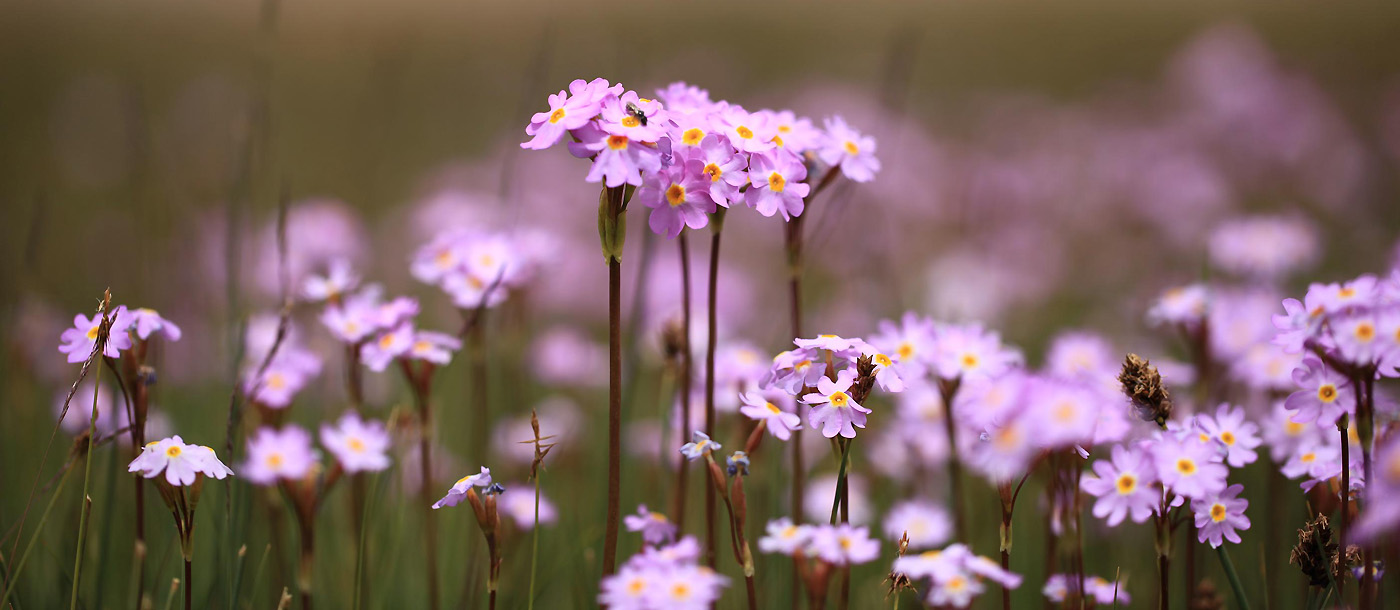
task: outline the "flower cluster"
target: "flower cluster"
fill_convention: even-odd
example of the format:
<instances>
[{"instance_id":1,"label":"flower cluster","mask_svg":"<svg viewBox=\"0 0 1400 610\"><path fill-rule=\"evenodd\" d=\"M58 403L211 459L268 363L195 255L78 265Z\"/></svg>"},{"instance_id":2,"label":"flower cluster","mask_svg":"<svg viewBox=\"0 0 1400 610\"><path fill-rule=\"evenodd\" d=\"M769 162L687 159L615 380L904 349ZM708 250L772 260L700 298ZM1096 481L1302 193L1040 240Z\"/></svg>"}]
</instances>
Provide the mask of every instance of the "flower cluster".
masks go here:
<instances>
[{"instance_id":1,"label":"flower cluster","mask_svg":"<svg viewBox=\"0 0 1400 610\"><path fill-rule=\"evenodd\" d=\"M136 342L146 342L153 335L159 333L170 341L178 341L183 334L179 326L161 316L157 311L147 308L131 309L124 305L114 308L109 316L111 325L109 337L103 347L103 356L107 358L118 358L124 350L131 349ZM100 312L90 318L82 314L75 314L72 327L63 331L60 338L62 343L59 347L60 352L66 354L68 363L78 363L86 361L93 351L99 338L103 316Z\"/></svg>"},{"instance_id":2,"label":"flower cluster","mask_svg":"<svg viewBox=\"0 0 1400 610\"><path fill-rule=\"evenodd\" d=\"M701 552L700 544L692 537L688 536L673 544L648 546L621 565L616 573L602 580L598 600L603 607L613 610L701 610L709 607L718 600L728 582L727 578L698 563Z\"/></svg>"},{"instance_id":3,"label":"flower cluster","mask_svg":"<svg viewBox=\"0 0 1400 610\"><path fill-rule=\"evenodd\" d=\"M544 248L539 244L504 233L464 230L450 230L441 233L419 249L413 258L410 268L412 275L421 282L436 286L450 296L455 306L460 309L490 308L502 303L512 290L520 289L533 277L541 259L545 257Z\"/></svg>"},{"instance_id":4,"label":"flower cluster","mask_svg":"<svg viewBox=\"0 0 1400 610\"><path fill-rule=\"evenodd\" d=\"M856 437L856 428L866 428L866 415L872 412L862 404L876 384L885 392L897 393L905 390L900 364L873 345L859 338L845 338L835 335L822 335L812 339L794 339L795 349L781 352L773 360L772 366L760 383L765 390L782 391L810 406L806 413L806 422L828 439L840 436L847 439ZM742 398L746 406L742 412L752 419L766 422L772 435L785 440L790 431L800 427L802 421L765 397L749 394Z\"/></svg>"},{"instance_id":5,"label":"flower cluster","mask_svg":"<svg viewBox=\"0 0 1400 610\"><path fill-rule=\"evenodd\" d=\"M288 407L297 394L321 372L323 364L320 357L303 346L296 328L289 323L285 331L280 329L281 322L274 316L263 316L251 320L245 335L243 390L253 403L271 409L282 409ZM281 343L277 345L277 337L280 332L284 332ZM267 359L269 352L273 357Z\"/></svg>"},{"instance_id":6,"label":"flower cluster","mask_svg":"<svg viewBox=\"0 0 1400 610\"><path fill-rule=\"evenodd\" d=\"M956 543L942 549L897 558L893 565L893 572L902 574L910 580L927 584L928 588L926 600L930 606L967 608L975 598L986 590L984 580L989 580L1009 589L1020 587L1022 577L1001 568L998 563L986 557L974 554L965 544Z\"/></svg>"}]
</instances>

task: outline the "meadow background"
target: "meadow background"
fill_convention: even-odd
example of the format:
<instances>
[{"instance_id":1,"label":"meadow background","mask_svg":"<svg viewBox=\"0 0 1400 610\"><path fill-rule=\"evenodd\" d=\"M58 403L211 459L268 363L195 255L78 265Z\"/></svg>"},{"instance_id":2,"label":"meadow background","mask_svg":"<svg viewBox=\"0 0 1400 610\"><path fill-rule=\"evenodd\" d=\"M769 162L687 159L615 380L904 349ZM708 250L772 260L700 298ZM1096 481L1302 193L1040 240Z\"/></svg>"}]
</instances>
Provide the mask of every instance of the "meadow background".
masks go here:
<instances>
[{"instance_id":1,"label":"meadow background","mask_svg":"<svg viewBox=\"0 0 1400 610\"><path fill-rule=\"evenodd\" d=\"M594 602L603 524L606 282L595 239L596 186L583 183L586 165L561 151L527 154L517 146L530 115L570 79L602 76L644 92L681 79L748 106L789 108L818 118L836 112L878 138L885 169L873 184L842 186L810 222L806 328L858 336L909 308L945 319L984 320L1038 364L1049 339L1067 328L1094 328L1126 351L1183 359L1182 346L1145 325L1143 312L1162 289L1208 276L1210 231L1227 219L1269 211L1303 218L1317 229L1317 257L1284 287L1297 296L1310 279L1338 280L1400 264L1400 9L1378 5L1238 6L1192 1L1129 7L1110 2L563 3L289 2L8 3L0 19L0 528L16 523L36 479L47 482L71 444L62 430L42 473L38 464L55 421L54 399L77 375L56 348L73 312L89 313L105 287L119 303L152 306L185 328L182 341L160 347L155 404L184 439L221 448L243 324L277 308L274 218L280 200L289 202L289 245L303 274L332 256L348 256L366 278L424 303L423 324L451 330L460 321L445 297L407 275L409 257L439 229L458 222L543 231L558 249L526 295L508 302L487 323L493 446L473 447L465 357L440 373L436 394L443 488L481 462L523 490L529 462L506 457L532 407L561 439L542 481L560 517L541 532L539 608L587 607ZM223 510L226 493L264 494L236 477L207 487L198 525L195 595L199 608L272 607L295 567L294 529L247 503L246 526L231 529ZM782 228L777 221L734 210L721 271L721 335L775 352L787 346ZM657 335L676 309L674 245L651 236L634 217L624 273L629 337L626 413L629 423L652 422L672 404L658 364ZM412 469L397 464L372 487L367 607L423 607L421 521ZM1272 467L1265 458L1242 472L1255 524L1234 554L1250 592L1274 608L1302 608L1302 580L1286 558L1305 506L1287 481L1265 502ZM80 596L83 608L130 607L130 448L108 445L93 456L93 524ZM68 597L81 497L68 485L18 586L18 608L60 607ZM1129 523L1110 531L1088 516L1087 571L1109 577L1121 569L1137 607L1155 603L1151 527ZM445 607L476 607L484 584L484 545L468 510L438 511ZM350 607L354 559L346 488L331 496L318 526L317 594L322 607ZM343 366L310 306L296 310L302 336L327 354L326 368L289 413L310 428L345 408ZM644 427L628 427L622 506L669 505L665 470ZM1046 566L1038 505L1024 502L1016 515L1017 608L1039 605ZM180 563L174 530L152 494L146 519L152 554L144 587L161 604ZM751 539L765 519L785 515L787 467L768 460L751 477ZM968 480L973 549L995 554L998 518L993 488ZM516 528L506 538L502 605L523 608L529 535ZM861 453L855 459L876 530L882 510L908 490ZM880 607L893 544L886 540L881 561L859 568L853 579L853 608ZM367 402L378 417L409 411L409 394L393 375L370 375ZM758 566L764 607L788 607L790 563L763 555ZM818 442L812 479L834 474L836 463ZM1213 559L1203 552L1198 570L1225 588ZM720 607L740 607L742 594L733 586ZM640 544L635 534L623 534L623 557ZM722 571L738 571L721 551ZM707 255L697 238L692 261Z\"/></svg>"}]
</instances>

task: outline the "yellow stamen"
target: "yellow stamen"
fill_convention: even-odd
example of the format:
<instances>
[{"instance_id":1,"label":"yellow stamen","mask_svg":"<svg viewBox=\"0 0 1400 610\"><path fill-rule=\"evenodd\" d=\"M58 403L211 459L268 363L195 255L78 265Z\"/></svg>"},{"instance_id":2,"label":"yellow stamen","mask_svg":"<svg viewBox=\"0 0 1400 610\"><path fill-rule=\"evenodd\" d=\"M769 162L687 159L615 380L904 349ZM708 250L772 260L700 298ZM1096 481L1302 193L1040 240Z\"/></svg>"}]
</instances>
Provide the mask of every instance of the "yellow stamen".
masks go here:
<instances>
[{"instance_id":1,"label":"yellow stamen","mask_svg":"<svg viewBox=\"0 0 1400 610\"><path fill-rule=\"evenodd\" d=\"M673 184L666 190L666 199L671 207L679 206L685 202L686 192L685 187L679 184Z\"/></svg>"},{"instance_id":2,"label":"yellow stamen","mask_svg":"<svg viewBox=\"0 0 1400 610\"><path fill-rule=\"evenodd\" d=\"M853 156L859 154L859 149L855 143L847 140L844 144L844 148L847 153Z\"/></svg>"},{"instance_id":3,"label":"yellow stamen","mask_svg":"<svg viewBox=\"0 0 1400 610\"><path fill-rule=\"evenodd\" d=\"M682 135L682 142L687 145L696 146L702 141L706 134L702 129L694 127L685 131Z\"/></svg>"},{"instance_id":4,"label":"yellow stamen","mask_svg":"<svg viewBox=\"0 0 1400 610\"><path fill-rule=\"evenodd\" d=\"M614 135L608 137L607 145L610 149L617 150L624 150L628 148L629 141L627 137Z\"/></svg>"},{"instance_id":5,"label":"yellow stamen","mask_svg":"<svg viewBox=\"0 0 1400 610\"><path fill-rule=\"evenodd\" d=\"M752 130L745 126L741 125L736 128L736 134L740 137L746 139L751 139L755 136Z\"/></svg>"},{"instance_id":6,"label":"yellow stamen","mask_svg":"<svg viewBox=\"0 0 1400 610\"><path fill-rule=\"evenodd\" d=\"M1116 486L1117 492L1121 495L1127 495L1132 493L1135 491L1137 484L1137 479L1133 474L1123 474L1116 480Z\"/></svg>"},{"instance_id":7,"label":"yellow stamen","mask_svg":"<svg viewBox=\"0 0 1400 610\"><path fill-rule=\"evenodd\" d=\"M1227 515L1227 510L1222 504L1216 503L1211 506L1210 513L1211 519L1215 522L1223 521Z\"/></svg>"},{"instance_id":8,"label":"yellow stamen","mask_svg":"<svg viewBox=\"0 0 1400 610\"><path fill-rule=\"evenodd\" d=\"M557 123L564 118L565 118L566 114L565 110L562 108L558 108L551 113L549 119L549 123Z\"/></svg>"},{"instance_id":9,"label":"yellow stamen","mask_svg":"<svg viewBox=\"0 0 1400 610\"><path fill-rule=\"evenodd\" d=\"M777 172L772 172L768 179L768 185L770 190L774 192L780 193L784 191L786 182L785 178Z\"/></svg>"}]
</instances>

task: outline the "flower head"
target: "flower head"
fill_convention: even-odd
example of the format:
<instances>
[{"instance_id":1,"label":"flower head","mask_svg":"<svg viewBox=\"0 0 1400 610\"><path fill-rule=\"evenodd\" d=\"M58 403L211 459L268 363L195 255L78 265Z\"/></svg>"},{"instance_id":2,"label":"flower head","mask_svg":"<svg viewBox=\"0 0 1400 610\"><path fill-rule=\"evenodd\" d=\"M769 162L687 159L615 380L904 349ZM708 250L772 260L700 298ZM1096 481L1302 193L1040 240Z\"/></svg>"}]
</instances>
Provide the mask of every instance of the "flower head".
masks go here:
<instances>
[{"instance_id":1,"label":"flower head","mask_svg":"<svg viewBox=\"0 0 1400 610\"><path fill-rule=\"evenodd\" d=\"M168 341L177 341L182 337L182 332L179 326L161 316L157 311L147 308L139 308L132 310L128 310L130 315L130 327L139 339L144 341L157 332L161 333ZM122 330L114 324L113 330Z\"/></svg>"},{"instance_id":2,"label":"flower head","mask_svg":"<svg viewBox=\"0 0 1400 610\"><path fill-rule=\"evenodd\" d=\"M1296 387L1301 388L1288 396L1284 403L1285 407L1296 412L1292 420L1299 423L1307 423L1316 422L1320 425L1330 425L1343 415L1354 410L1355 406L1349 379L1327 366L1316 355L1308 354L1304 358L1301 366L1294 370L1293 377Z\"/></svg>"},{"instance_id":3,"label":"flower head","mask_svg":"<svg viewBox=\"0 0 1400 610\"><path fill-rule=\"evenodd\" d=\"M300 480L310 473L317 463L317 457L312 445L311 437L301 426L289 425L280 429L265 427L259 429L248 441L245 463L243 467L246 478L257 485L274 485L280 480Z\"/></svg>"},{"instance_id":4,"label":"flower head","mask_svg":"<svg viewBox=\"0 0 1400 610\"><path fill-rule=\"evenodd\" d=\"M805 200L811 188L804 181L807 177L807 169L800 159L787 150L779 149L752 155L748 174L751 185L746 194L746 204L755 209L763 216L770 217L780 213L785 220L802 214Z\"/></svg>"},{"instance_id":5,"label":"flower head","mask_svg":"<svg viewBox=\"0 0 1400 610\"><path fill-rule=\"evenodd\" d=\"M848 394L854 381L855 372L849 369L839 372L835 381L823 376L817 382L817 392L804 395L802 401L815 407L808 414L808 422L814 428L820 428L824 437L833 438L839 434L846 438L855 438L855 427L864 428L866 423L866 415L872 411L860 405Z\"/></svg>"},{"instance_id":6,"label":"flower head","mask_svg":"<svg viewBox=\"0 0 1400 610\"><path fill-rule=\"evenodd\" d=\"M1155 474L1147 456L1139 448L1114 445L1111 451L1111 460L1098 460L1093 463L1091 475L1080 480L1083 491L1098 498L1092 510L1094 517L1105 518L1108 526L1116 526L1129 516L1137 523L1145 522L1157 509L1161 499L1160 492L1154 488Z\"/></svg>"},{"instance_id":7,"label":"flower head","mask_svg":"<svg viewBox=\"0 0 1400 610\"><path fill-rule=\"evenodd\" d=\"M1224 489L1228 468L1222 462L1221 452L1215 443L1201 442L1197 435L1189 433L1179 435L1166 433L1159 441L1152 444L1151 450L1158 477L1166 487L1178 495L1192 499L1207 497Z\"/></svg>"},{"instance_id":8,"label":"flower head","mask_svg":"<svg viewBox=\"0 0 1400 610\"><path fill-rule=\"evenodd\" d=\"M601 110L604 97L611 89L606 80L598 79L591 84L579 79L570 83L570 93L563 90L548 97L548 109L533 115L530 123L526 128L526 134L532 136L531 140L521 144L521 148L539 150L551 147L559 141L567 131L578 129L589 123ZM617 85L616 89L619 93L622 85Z\"/></svg>"},{"instance_id":9,"label":"flower head","mask_svg":"<svg viewBox=\"0 0 1400 610\"><path fill-rule=\"evenodd\" d=\"M813 528L809 545L810 552L822 560L835 565L852 565L866 563L879 557L879 541L870 537L867 528L843 523L835 525L820 525Z\"/></svg>"},{"instance_id":10,"label":"flower head","mask_svg":"<svg viewBox=\"0 0 1400 610\"><path fill-rule=\"evenodd\" d=\"M681 447L680 451L687 459L692 460L702 457L711 452L720 450L722 445L710 439L710 437L701 431L695 430L692 435L692 440Z\"/></svg>"},{"instance_id":11,"label":"flower head","mask_svg":"<svg viewBox=\"0 0 1400 610\"><path fill-rule=\"evenodd\" d=\"M881 168L880 160L875 157L876 143L875 138L864 135L848 126L842 117L837 116L826 119L825 123L826 135L817 154L828 166L839 167L846 177L856 182L867 182L873 180L875 175Z\"/></svg>"},{"instance_id":12,"label":"flower head","mask_svg":"<svg viewBox=\"0 0 1400 610\"><path fill-rule=\"evenodd\" d=\"M1231 408L1229 404L1221 404L1214 415L1200 414L1195 417L1195 422L1204 437L1220 442L1227 450L1226 461L1231 468L1240 468L1257 460L1256 448L1263 443L1258 434L1259 426L1253 422L1247 421L1244 409L1240 407Z\"/></svg>"},{"instance_id":13,"label":"flower head","mask_svg":"<svg viewBox=\"0 0 1400 610\"><path fill-rule=\"evenodd\" d=\"M743 406L739 409L741 414L753 420L766 422L766 430L780 440L787 441L791 436L791 431L801 427L801 419L798 415L788 412L758 392L742 393L740 397Z\"/></svg>"},{"instance_id":14,"label":"flower head","mask_svg":"<svg viewBox=\"0 0 1400 610\"><path fill-rule=\"evenodd\" d=\"M90 318L81 314L75 315L72 328L64 330L60 337L64 344L59 347L59 352L67 354L68 363L85 362L94 350L100 333L103 320L103 315L99 313ZM132 342L127 331L132 325L132 318L125 306L117 306L110 315L111 324L109 335L105 343L102 356L109 358L116 358L120 356L121 351L131 348Z\"/></svg>"},{"instance_id":15,"label":"flower head","mask_svg":"<svg viewBox=\"0 0 1400 610\"><path fill-rule=\"evenodd\" d=\"M1216 493L1191 501L1191 508L1195 516L1195 524L1198 530L1198 541L1204 543L1208 541L1213 548L1218 547L1222 544L1222 538L1238 544L1241 540L1238 531L1250 529L1250 520L1243 514L1249 503L1249 501L1238 497L1243 488L1242 484L1234 484Z\"/></svg>"},{"instance_id":16,"label":"flower head","mask_svg":"<svg viewBox=\"0 0 1400 610\"><path fill-rule=\"evenodd\" d=\"M784 517L767 522L764 536L758 540L758 547L761 552L793 555L798 551L806 548L811 539L812 533L812 526L794 524L790 518Z\"/></svg>"},{"instance_id":17,"label":"flower head","mask_svg":"<svg viewBox=\"0 0 1400 610\"><path fill-rule=\"evenodd\" d=\"M686 227L693 229L704 228L708 223L708 214L715 211L716 202L711 195L711 183L704 171L704 166L700 159L674 164L659 171L647 174L636 195L641 203L652 210L649 219L649 225L653 232L673 239Z\"/></svg>"},{"instance_id":18,"label":"flower head","mask_svg":"<svg viewBox=\"0 0 1400 610\"><path fill-rule=\"evenodd\" d=\"M651 511L643 504L638 507L637 514L624 516L624 524L628 531L640 532L645 543L653 545L661 545L673 542L678 529L676 525L671 523L664 514Z\"/></svg>"},{"instance_id":19,"label":"flower head","mask_svg":"<svg viewBox=\"0 0 1400 610\"><path fill-rule=\"evenodd\" d=\"M319 302L329 300L337 300L358 286L360 279L347 259L340 258L330 261L325 276L313 274L304 279L302 290L302 296L312 302Z\"/></svg>"},{"instance_id":20,"label":"flower head","mask_svg":"<svg viewBox=\"0 0 1400 610\"><path fill-rule=\"evenodd\" d=\"M431 506L435 510L445 506L450 507L456 506L466 498L468 491L475 487L489 488L493 484L489 468L483 466L477 474L466 476L460 479L451 487L446 495Z\"/></svg>"},{"instance_id":21,"label":"flower head","mask_svg":"<svg viewBox=\"0 0 1400 610\"><path fill-rule=\"evenodd\" d=\"M383 423L376 421L364 421L355 412L347 412L337 421L335 426L323 425L320 430L321 442L336 458L344 470L349 473L385 470L391 465L387 453L392 443Z\"/></svg>"},{"instance_id":22,"label":"flower head","mask_svg":"<svg viewBox=\"0 0 1400 610\"><path fill-rule=\"evenodd\" d=\"M211 448L203 446L185 444L179 435L161 440L148 443L137 457L129 464L128 471L141 474L144 478L154 478L164 472L166 481L172 486L186 486L193 485L201 475L221 480L234 472L222 463Z\"/></svg>"}]
</instances>

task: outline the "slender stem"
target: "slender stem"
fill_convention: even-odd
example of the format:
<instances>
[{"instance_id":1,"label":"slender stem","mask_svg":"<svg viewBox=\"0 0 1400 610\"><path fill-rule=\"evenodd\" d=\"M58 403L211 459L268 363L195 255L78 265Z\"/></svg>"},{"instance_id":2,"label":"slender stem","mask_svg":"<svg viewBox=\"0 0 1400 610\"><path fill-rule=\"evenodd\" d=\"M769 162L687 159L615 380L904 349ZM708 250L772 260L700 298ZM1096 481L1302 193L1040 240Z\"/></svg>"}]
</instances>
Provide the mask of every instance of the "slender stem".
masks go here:
<instances>
[{"instance_id":1,"label":"slender stem","mask_svg":"<svg viewBox=\"0 0 1400 610\"><path fill-rule=\"evenodd\" d=\"M184 606L185 610L192 610L192 560L188 558L184 560L184 580L182 584L184 591Z\"/></svg>"},{"instance_id":2,"label":"slender stem","mask_svg":"<svg viewBox=\"0 0 1400 610\"><path fill-rule=\"evenodd\" d=\"M1350 488L1350 446L1348 429L1350 417L1344 413L1337 423L1341 446L1341 503L1338 536L1338 549L1337 573L1334 579L1337 593L1339 600L1345 601L1344 588L1344 576L1343 572L1348 548L1347 543L1347 532L1349 520Z\"/></svg>"},{"instance_id":3,"label":"slender stem","mask_svg":"<svg viewBox=\"0 0 1400 610\"><path fill-rule=\"evenodd\" d=\"M532 529L532 545L529 586L527 590L527 610L533 610L534 604L536 575L539 546L539 534L540 524L539 519L540 489L539 472L537 471L534 477L534 517Z\"/></svg>"},{"instance_id":4,"label":"slender stem","mask_svg":"<svg viewBox=\"0 0 1400 610\"><path fill-rule=\"evenodd\" d=\"M70 600L70 610L76 610L77 604L82 562L86 544L86 537L91 500L88 495L91 470L91 458L96 435L96 423L98 416L98 403L97 399L99 395L102 367L98 366L94 374L93 395L84 470L84 484L81 499L83 503L83 509L80 516L77 547L75 555L73 574L73 582ZM99 350L105 345L105 337L98 339ZM107 316L104 312L104 323L108 323Z\"/></svg>"},{"instance_id":5,"label":"slender stem","mask_svg":"<svg viewBox=\"0 0 1400 610\"><path fill-rule=\"evenodd\" d=\"M840 452L840 458L836 488L831 510L829 522L830 525L835 525L837 522L839 510L843 505L843 500L847 486L847 474L850 452L849 447L850 441L842 439L837 441Z\"/></svg>"},{"instance_id":6,"label":"slender stem","mask_svg":"<svg viewBox=\"0 0 1400 610\"><path fill-rule=\"evenodd\" d=\"M358 413L363 414L363 390L362 373L360 365L360 343L346 344L346 380L351 407Z\"/></svg>"},{"instance_id":7,"label":"slender stem","mask_svg":"<svg viewBox=\"0 0 1400 610\"><path fill-rule=\"evenodd\" d=\"M705 428L712 434L716 434L715 387L715 363L717 339L717 279L722 230L720 224L714 224L712 234L708 274L707 313L707 334L705 390ZM706 543L707 565L714 569L716 560L715 539L715 490L707 485L706 500ZM716 223L723 222L718 217Z\"/></svg>"},{"instance_id":8,"label":"slender stem","mask_svg":"<svg viewBox=\"0 0 1400 610\"><path fill-rule=\"evenodd\" d=\"M473 316L467 334L471 380L470 385L475 404L476 418L474 429L474 455L476 463L485 463L489 452L490 438L491 403L490 399L484 330L484 321L486 309L483 305Z\"/></svg>"},{"instance_id":9,"label":"slender stem","mask_svg":"<svg viewBox=\"0 0 1400 610\"><path fill-rule=\"evenodd\" d=\"M792 338L802 337L802 323L802 216L793 218L784 225L789 277L790 333ZM805 519L804 500L805 469L803 462L802 443L803 429L792 430L791 451L792 475L790 479L790 503L794 521L800 523ZM800 573L800 561L794 558L794 566L790 597L795 607L802 598L802 585Z\"/></svg>"},{"instance_id":10,"label":"slender stem","mask_svg":"<svg viewBox=\"0 0 1400 610\"><path fill-rule=\"evenodd\" d=\"M681 410L681 442L689 442L691 435L691 405L693 362L693 351L690 346L691 316L691 287L688 238L686 231L682 231L678 238L679 253L681 270L682 331L680 339L682 349L680 369L677 373ZM684 531L689 459L681 459L679 463L673 513L678 531ZM709 433L714 434L715 430L709 429ZM675 455L672 449L671 455Z\"/></svg>"},{"instance_id":11,"label":"slender stem","mask_svg":"<svg viewBox=\"0 0 1400 610\"><path fill-rule=\"evenodd\" d=\"M951 495L950 501L953 510L956 540L967 541L966 521L963 506L962 467L956 440L956 429L953 408L953 403L960 385L960 378L949 381L940 381L939 386L944 408L944 423L949 449L947 466Z\"/></svg>"},{"instance_id":12,"label":"slender stem","mask_svg":"<svg viewBox=\"0 0 1400 610\"><path fill-rule=\"evenodd\" d=\"M1375 375L1368 370L1363 377L1363 386L1358 390L1364 390L1364 401L1358 404L1358 430L1361 443L1364 480L1368 483L1374 481L1372 458L1374 427L1374 385ZM1363 549L1363 569L1359 585L1359 610L1371 610L1375 593L1373 568L1374 564L1374 544L1367 544ZM1372 500L1368 495L1368 501Z\"/></svg>"},{"instance_id":13,"label":"slender stem","mask_svg":"<svg viewBox=\"0 0 1400 610\"><path fill-rule=\"evenodd\" d=\"M1216 548L1217 554L1229 581L1234 594L1236 606L1242 610L1249 610L1250 606L1242 584L1230 557L1226 545L1222 545Z\"/></svg>"},{"instance_id":14,"label":"slender stem","mask_svg":"<svg viewBox=\"0 0 1400 610\"><path fill-rule=\"evenodd\" d=\"M615 256L608 256L609 278L609 390L608 413L608 470L607 507L603 560L603 573L608 576L615 572L620 520L620 492L622 373L621 351L622 347L620 310L621 306L621 271L618 251ZM620 218L623 212L624 187L608 189L607 213L614 225L620 225Z\"/></svg>"},{"instance_id":15,"label":"slender stem","mask_svg":"<svg viewBox=\"0 0 1400 610\"><path fill-rule=\"evenodd\" d=\"M1159 591L1160 593L1158 610L1169 610L1169 588L1170 559L1168 555L1159 555L1158 561L1159 581Z\"/></svg>"},{"instance_id":16,"label":"slender stem","mask_svg":"<svg viewBox=\"0 0 1400 610\"><path fill-rule=\"evenodd\" d=\"M432 514L432 486L433 482L431 452L432 420L427 377L428 373L424 372L421 381L415 380L413 375L408 374L420 419L420 437L419 450L421 479L420 484L420 503L424 516L425 540L429 605L432 610L439 608L437 556L437 526ZM406 361L403 366L407 374L411 371Z\"/></svg>"}]
</instances>

